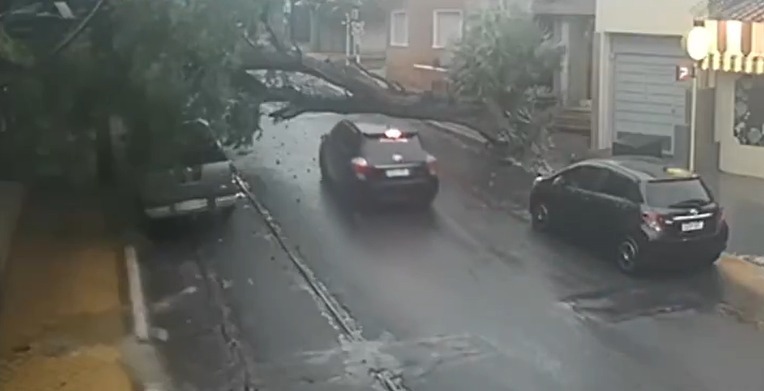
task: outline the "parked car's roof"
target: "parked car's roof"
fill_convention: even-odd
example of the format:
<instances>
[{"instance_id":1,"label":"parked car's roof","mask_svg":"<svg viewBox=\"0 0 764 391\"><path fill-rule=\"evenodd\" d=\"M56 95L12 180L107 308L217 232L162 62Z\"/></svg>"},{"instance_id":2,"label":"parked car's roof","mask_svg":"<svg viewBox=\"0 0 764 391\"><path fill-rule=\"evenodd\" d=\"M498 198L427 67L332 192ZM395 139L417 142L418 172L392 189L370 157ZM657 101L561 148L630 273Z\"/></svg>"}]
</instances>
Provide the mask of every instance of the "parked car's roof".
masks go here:
<instances>
[{"instance_id":1,"label":"parked car's roof","mask_svg":"<svg viewBox=\"0 0 764 391\"><path fill-rule=\"evenodd\" d=\"M398 129L402 132L408 134L417 134L418 130L414 127L406 127L405 129L397 127L392 125L375 123L362 121L346 121L356 127L362 134L371 136L375 136L383 134L388 130L393 129Z\"/></svg>"},{"instance_id":2,"label":"parked car's roof","mask_svg":"<svg viewBox=\"0 0 764 391\"><path fill-rule=\"evenodd\" d=\"M614 157L591 159L586 161L591 163L610 167L628 175L637 180L642 181L667 180L694 177L695 174L683 168L679 167L673 166L658 158L647 156L614 156Z\"/></svg>"}]
</instances>

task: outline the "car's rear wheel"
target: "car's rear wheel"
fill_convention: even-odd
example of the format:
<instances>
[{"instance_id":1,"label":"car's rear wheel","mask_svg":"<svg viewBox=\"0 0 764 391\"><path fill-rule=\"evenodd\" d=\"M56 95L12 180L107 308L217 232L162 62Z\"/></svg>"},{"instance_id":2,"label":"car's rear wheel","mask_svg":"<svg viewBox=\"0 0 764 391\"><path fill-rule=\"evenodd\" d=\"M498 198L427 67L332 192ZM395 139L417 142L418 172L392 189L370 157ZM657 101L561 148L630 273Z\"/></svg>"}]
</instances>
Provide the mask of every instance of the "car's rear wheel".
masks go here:
<instances>
[{"instance_id":1,"label":"car's rear wheel","mask_svg":"<svg viewBox=\"0 0 764 391\"><path fill-rule=\"evenodd\" d=\"M627 274L636 274L641 268L641 249L637 240L630 236L627 236L618 243L616 255L616 262L620 271Z\"/></svg>"},{"instance_id":2,"label":"car's rear wheel","mask_svg":"<svg viewBox=\"0 0 764 391\"><path fill-rule=\"evenodd\" d=\"M540 232L545 232L549 231L552 223L551 216L549 208L547 204L543 202L536 202L531 209L532 227L536 230Z\"/></svg>"},{"instance_id":3,"label":"car's rear wheel","mask_svg":"<svg viewBox=\"0 0 764 391\"><path fill-rule=\"evenodd\" d=\"M321 179L322 182L327 184L331 181L328 175L328 171L326 166L325 157L323 152L323 148L322 147L319 151L319 164Z\"/></svg>"}]
</instances>

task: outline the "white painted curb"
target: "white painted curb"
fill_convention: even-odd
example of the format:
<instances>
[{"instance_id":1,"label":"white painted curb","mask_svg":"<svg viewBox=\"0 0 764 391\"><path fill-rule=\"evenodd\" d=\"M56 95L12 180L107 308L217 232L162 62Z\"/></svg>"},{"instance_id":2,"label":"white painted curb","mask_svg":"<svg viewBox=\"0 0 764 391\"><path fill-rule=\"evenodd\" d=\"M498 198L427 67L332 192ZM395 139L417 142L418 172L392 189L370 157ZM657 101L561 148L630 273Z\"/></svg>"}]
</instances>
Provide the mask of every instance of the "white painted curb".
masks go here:
<instances>
[{"instance_id":1,"label":"white painted curb","mask_svg":"<svg viewBox=\"0 0 764 391\"><path fill-rule=\"evenodd\" d=\"M146 307L140 268L138 261L136 249L132 246L128 245L124 249L130 301L131 305L133 328L133 332L138 341L145 342L149 341L149 325L147 308Z\"/></svg>"}]
</instances>

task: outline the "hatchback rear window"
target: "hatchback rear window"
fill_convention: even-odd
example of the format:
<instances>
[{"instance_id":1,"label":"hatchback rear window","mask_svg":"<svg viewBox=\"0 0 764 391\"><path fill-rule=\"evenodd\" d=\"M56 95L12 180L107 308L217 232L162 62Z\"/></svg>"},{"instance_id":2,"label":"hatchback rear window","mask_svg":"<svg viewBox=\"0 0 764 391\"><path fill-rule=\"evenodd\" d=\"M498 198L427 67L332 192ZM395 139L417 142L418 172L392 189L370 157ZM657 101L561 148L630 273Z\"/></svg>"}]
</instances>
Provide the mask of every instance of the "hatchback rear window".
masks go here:
<instances>
[{"instance_id":1,"label":"hatchback rear window","mask_svg":"<svg viewBox=\"0 0 764 391\"><path fill-rule=\"evenodd\" d=\"M661 208L689 207L696 206L701 206L712 202L711 195L701 180L697 178L691 179L647 182L646 187L646 201L648 205Z\"/></svg>"},{"instance_id":2,"label":"hatchback rear window","mask_svg":"<svg viewBox=\"0 0 764 391\"><path fill-rule=\"evenodd\" d=\"M390 159L393 153L402 155L407 161L416 160L420 160L424 161L426 155L417 134L407 134L395 141L391 141L387 138L375 136L366 136L362 145L361 154L371 162L384 162Z\"/></svg>"}]
</instances>

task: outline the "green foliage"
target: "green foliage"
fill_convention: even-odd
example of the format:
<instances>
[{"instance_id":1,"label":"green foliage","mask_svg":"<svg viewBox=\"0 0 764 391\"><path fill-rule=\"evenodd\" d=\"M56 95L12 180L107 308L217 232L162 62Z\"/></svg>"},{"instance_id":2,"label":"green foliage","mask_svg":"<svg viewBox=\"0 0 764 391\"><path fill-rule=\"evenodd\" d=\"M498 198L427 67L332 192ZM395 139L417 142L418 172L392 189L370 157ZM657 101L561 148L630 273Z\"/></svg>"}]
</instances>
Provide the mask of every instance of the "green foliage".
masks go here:
<instances>
[{"instance_id":1,"label":"green foliage","mask_svg":"<svg viewBox=\"0 0 764 391\"><path fill-rule=\"evenodd\" d=\"M34 62L34 58L31 52L21 43L8 36L2 24L0 24L0 59L16 64L25 66L29 66Z\"/></svg>"},{"instance_id":2,"label":"green foliage","mask_svg":"<svg viewBox=\"0 0 764 391\"><path fill-rule=\"evenodd\" d=\"M114 52L124 66L130 98L123 102L119 112L124 113L133 125L147 128L153 134L161 134L164 139L172 140L174 132L183 131L182 123L200 118L206 120L217 134L235 144L246 140L258 126L258 115L241 115L241 107L250 107L252 103L248 99L252 98L238 88L234 81L240 67L239 56L243 50L250 50L242 36L244 30L256 35L258 19L266 0L192 0L184 1L124 0L116 3L111 17L114 24Z\"/></svg>"},{"instance_id":3,"label":"green foliage","mask_svg":"<svg viewBox=\"0 0 764 391\"><path fill-rule=\"evenodd\" d=\"M548 143L546 127L548 113L539 110L537 104L538 95L545 90L553 72L559 69L564 48L552 42L550 38L530 16L514 9L494 9L473 15L467 22L465 34L461 42L456 46L451 74L451 78L456 94L463 97L481 100L496 108L497 115L504 117L510 125L505 136L516 151L521 153L530 152L532 157L542 155Z\"/></svg>"}]
</instances>

